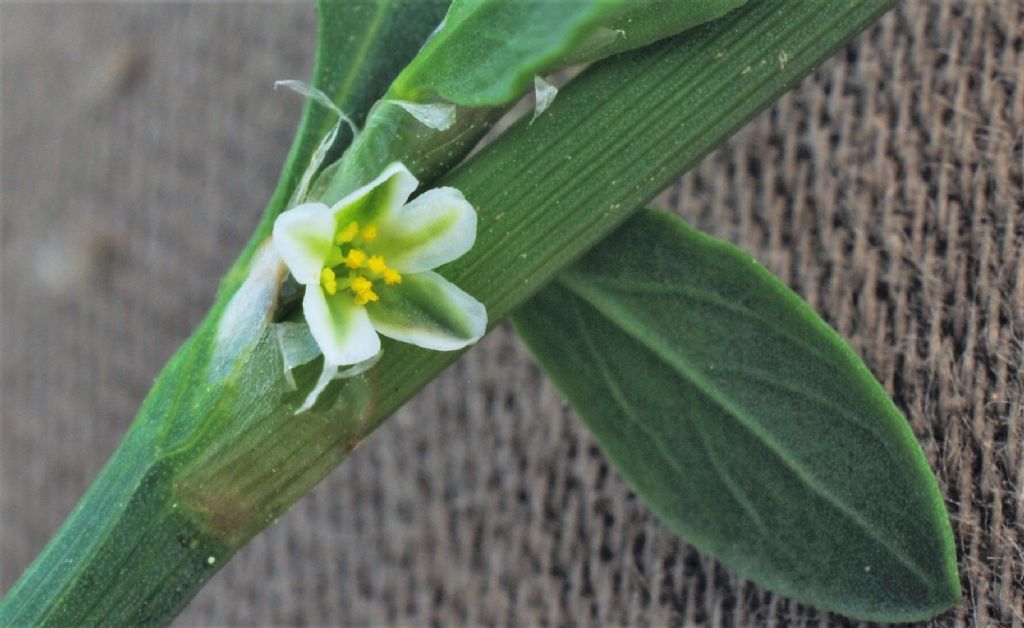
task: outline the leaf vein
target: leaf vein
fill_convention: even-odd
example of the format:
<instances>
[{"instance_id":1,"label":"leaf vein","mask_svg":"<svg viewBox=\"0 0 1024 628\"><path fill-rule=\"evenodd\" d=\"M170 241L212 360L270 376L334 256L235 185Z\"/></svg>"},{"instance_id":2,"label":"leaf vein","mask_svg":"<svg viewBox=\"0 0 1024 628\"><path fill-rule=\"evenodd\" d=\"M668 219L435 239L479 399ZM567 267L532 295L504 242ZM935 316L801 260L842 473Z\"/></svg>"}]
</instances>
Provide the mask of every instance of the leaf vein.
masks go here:
<instances>
[{"instance_id":1,"label":"leaf vein","mask_svg":"<svg viewBox=\"0 0 1024 628\"><path fill-rule=\"evenodd\" d=\"M713 384L707 380L682 357L676 352L665 350L662 343L652 341L644 331L630 324L630 317L614 304L614 298L608 303L580 291L570 282L562 282L566 288L589 304L614 325L645 347L656 357L684 378L688 380L709 399L718 405L740 425L761 441L780 461L794 473L795 477L863 531L866 536L885 549L928 588L932 589L931 580L918 564L901 549L880 536L868 522L855 510L817 481L811 473L781 444L741 409L732 404Z\"/></svg>"}]
</instances>

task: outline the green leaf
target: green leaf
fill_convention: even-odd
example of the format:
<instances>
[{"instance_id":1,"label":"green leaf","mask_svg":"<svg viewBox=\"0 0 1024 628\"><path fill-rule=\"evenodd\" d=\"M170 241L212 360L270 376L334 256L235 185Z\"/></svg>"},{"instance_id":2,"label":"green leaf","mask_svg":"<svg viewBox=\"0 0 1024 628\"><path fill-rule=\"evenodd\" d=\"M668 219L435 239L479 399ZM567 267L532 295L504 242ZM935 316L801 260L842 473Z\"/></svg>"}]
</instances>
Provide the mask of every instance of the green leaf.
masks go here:
<instances>
[{"instance_id":1,"label":"green leaf","mask_svg":"<svg viewBox=\"0 0 1024 628\"><path fill-rule=\"evenodd\" d=\"M466 106L482 107L506 104L517 98L532 81L533 77L573 63L596 60L622 51L641 47L718 17L747 0L577 0L570 2L554 2L542 0L454 0L441 28L396 81L390 93L401 99L428 102L438 99Z\"/></svg>"},{"instance_id":2,"label":"green leaf","mask_svg":"<svg viewBox=\"0 0 1024 628\"><path fill-rule=\"evenodd\" d=\"M429 102L437 99L468 106L491 106L504 104L518 97L534 74L542 72L592 32L602 14L612 9L608 0L588 0L573 2L541 2L513 0L455 0L441 28L399 77L390 91L396 98L412 101Z\"/></svg>"},{"instance_id":3,"label":"green leaf","mask_svg":"<svg viewBox=\"0 0 1024 628\"><path fill-rule=\"evenodd\" d=\"M811 605L871 621L914 621L934 616L960 599L951 529L936 482L908 425L863 363L818 316L771 274L738 248L691 230L674 216L645 210L563 274L513 317L518 330L624 477L675 532L755 582Z\"/></svg>"},{"instance_id":4,"label":"green leaf","mask_svg":"<svg viewBox=\"0 0 1024 628\"><path fill-rule=\"evenodd\" d=\"M588 62L622 52L641 47L715 19L744 4L748 0L630 0L618 3L616 9L603 16L598 26L589 38L570 50L567 56L559 61L558 66L562 67L581 62Z\"/></svg>"}]
</instances>

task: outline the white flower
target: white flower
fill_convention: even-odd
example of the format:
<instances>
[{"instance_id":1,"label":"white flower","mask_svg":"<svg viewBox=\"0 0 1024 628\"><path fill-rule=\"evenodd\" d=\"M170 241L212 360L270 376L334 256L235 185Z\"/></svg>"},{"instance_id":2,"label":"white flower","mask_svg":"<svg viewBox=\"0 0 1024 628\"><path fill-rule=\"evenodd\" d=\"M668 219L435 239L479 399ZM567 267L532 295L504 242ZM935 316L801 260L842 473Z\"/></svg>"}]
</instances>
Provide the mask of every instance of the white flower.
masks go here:
<instances>
[{"instance_id":1,"label":"white flower","mask_svg":"<svg viewBox=\"0 0 1024 628\"><path fill-rule=\"evenodd\" d=\"M419 183L404 165L395 162L373 181L329 207L322 203L304 203L279 215L272 230L275 246L297 281L305 286L303 311L311 333L325 356L326 365L352 365L373 358L381 350L378 334L433 350L457 350L477 341L486 331L487 315L484 305L432 270L463 255L474 245L477 225L476 211L455 188L432 189L405 203Z\"/></svg>"}]
</instances>

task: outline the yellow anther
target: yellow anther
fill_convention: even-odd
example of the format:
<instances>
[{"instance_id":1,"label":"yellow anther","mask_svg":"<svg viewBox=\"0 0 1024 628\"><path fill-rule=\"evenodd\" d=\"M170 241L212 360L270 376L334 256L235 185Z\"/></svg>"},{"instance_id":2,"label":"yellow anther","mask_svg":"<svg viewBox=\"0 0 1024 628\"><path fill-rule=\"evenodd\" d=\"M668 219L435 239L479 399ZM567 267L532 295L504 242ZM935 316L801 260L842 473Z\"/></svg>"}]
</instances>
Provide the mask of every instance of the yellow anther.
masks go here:
<instances>
[{"instance_id":1,"label":"yellow anther","mask_svg":"<svg viewBox=\"0 0 1024 628\"><path fill-rule=\"evenodd\" d=\"M337 291L337 285L336 276L332 269L324 267L321 272L321 284L325 293L329 295L334 295Z\"/></svg>"},{"instance_id":2,"label":"yellow anther","mask_svg":"<svg viewBox=\"0 0 1024 628\"><path fill-rule=\"evenodd\" d=\"M364 305L369 302L379 300L379 296L373 291L373 283L365 277L358 276L351 280L350 288L355 295L354 300L357 305Z\"/></svg>"},{"instance_id":3,"label":"yellow anther","mask_svg":"<svg viewBox=\"0 0 1024 628\"><path fill-rule=\"evenodd\" d=\"M372 290L367 290L369 291L362 292L356 295L354 299L356 305L364 305L370 302L374 302L379 300L379 296Z\"/></svg>"},{"instance_id":4,"label":"yellow anther","mask_svg":"<svg viewBox=\"0 0 1024 628\"><path fill-rule=\"evenodd\" d=\"M349 268L356 269L362 268L366 263L367 259L367 255L363 250L352 248L348 253L343 260L345 265Z\"/></svg>"},{"instance_id":5,"label":"yellow anther","mask_svg":"<svg viewBox=\"0 0 1024 628\"><path fill-rule=\"evenodd\" d=\"M374 225L369 225L361 230L360 234L362 238L365 242L372 242L377 236L377 227Z\"/></svg>"},{"instance_id":6,"label":"yellow anther","mask_svg":"<svg viewBox=\"0 0 1024 628\"><path fill-rule=\"evenodd\" d=\"M355 239L359 232L359 226L357 222L353 221L338 233L336 237L336 243L340 245L352 242Z\"/></svg>"},{"instance_id":7,"label":"yellow anther","mask_svg":"<svg viewBox=\"0 0 1024 628\"><path fill-rule=\"evenodd\" d=\"M384 257L377 255L370 257L367 262L367 267L373 274L383 274L387 269Z\"/></svg>"},{"instance_id":8,"label":"yellow anther","mask_svg":"<svg viewBox=\"0 0 1024 628\"><path fill-rule=\"evenodd\" d=\"M371 281L361 275L351 281L351 288L357 295L363 293L372 291L373 285Z\"/></svg>"},{"instance_id":9,"label":"yellow anther","mask_svg":"<svg viewBox=\"0 0 1024 628\"><path fill-rule=\"evenodd\" d=\"M402 282L402 278L399 272L392 268L386 268L383 273L383 277L386 285L390 285L399 284Z\"/></svg>"}]
</instances>

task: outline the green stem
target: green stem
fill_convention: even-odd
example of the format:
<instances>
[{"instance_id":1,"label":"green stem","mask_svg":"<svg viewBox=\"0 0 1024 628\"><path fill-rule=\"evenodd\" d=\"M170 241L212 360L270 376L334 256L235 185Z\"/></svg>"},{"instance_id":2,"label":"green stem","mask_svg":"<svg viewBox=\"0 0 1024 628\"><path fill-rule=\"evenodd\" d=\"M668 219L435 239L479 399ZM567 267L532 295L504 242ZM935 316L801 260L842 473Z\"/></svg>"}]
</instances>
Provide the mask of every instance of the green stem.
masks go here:
<instances>
[{"instance_id":1,"label":"green stem","mask_svg":"<svg viewBox=\"0 0 1024 628\"><path fill-rule=\"evenodd\" d=\"M217 560L226 561L233 552L220 539L208 534L204 520L180 508L172 497L173 463L157 454L157 440L147 428L153 422L140 421L130 430L118 450L49 546L6 597L0 612L0 625L61 625L167 622L190 600L198 586L217 570ZM140 419L177 405L169 395L173 388L158 386L140 412ZM170 379L192 363L194 342L187 343L168 367Z\"/></svg>"},{"instance_id":2,"label":"green stem","mask_svg":"<svg viewBox=\"0 0 1024 628\"><path fill-rule=\"evenodd\" d=\"M206 321L165 370L121 447L60 532L0 606L0 625L34 625L166 623L237 549L313 487L382 421L458 356L388 342L381 363L367 375L331 385L310 413L292 416L317 374L317 362L296 370L297 390L286 384L269 322L276 307L282 269L259 261L258 244L266 237L265 225L248 251L257 253L238 275L250 278L236 290L226 289ZM894 0L845 1L759 0L698 31L594 66L563 89L553 106L528 130L523 122L442 183L460 188L480 212L478 242L467 256L444 270L444 274L485 303L494 323L523 303L565 266L609 234L633 212L892 5Z\"/></svg>"}]
</instances>

